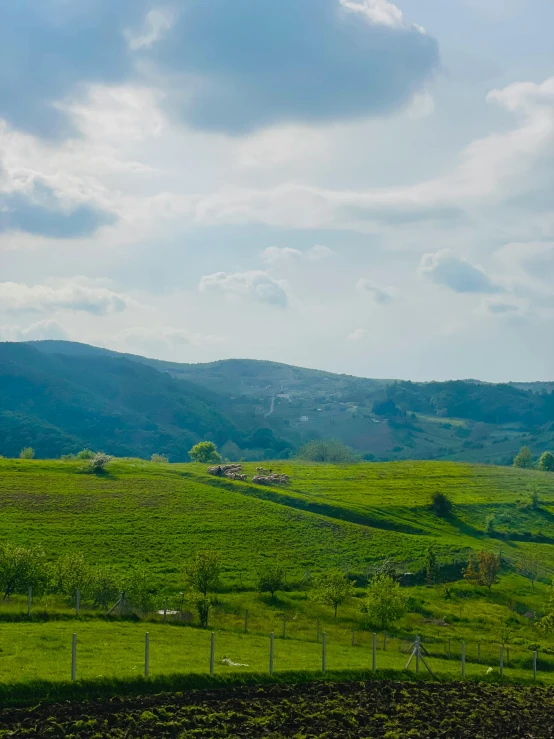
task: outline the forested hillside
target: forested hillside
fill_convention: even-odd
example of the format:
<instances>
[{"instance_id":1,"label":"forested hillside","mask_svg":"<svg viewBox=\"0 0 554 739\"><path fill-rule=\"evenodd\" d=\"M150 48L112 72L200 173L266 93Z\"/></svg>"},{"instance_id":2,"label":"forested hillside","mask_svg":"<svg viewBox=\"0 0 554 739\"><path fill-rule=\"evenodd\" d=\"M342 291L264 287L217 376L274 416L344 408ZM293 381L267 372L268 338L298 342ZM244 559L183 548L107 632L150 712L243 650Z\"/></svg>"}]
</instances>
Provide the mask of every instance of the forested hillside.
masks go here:
<instances>
[{"instance_id":1,"label":"forested hillside","mask_svg":"<svg viewBox=\"0 0 554 739\"><path fill-rule=\"evenodd\" d=\"M150 456L154 453L164 453L174 460L188 461L188 450L200 439L212 439L220 445L230 441L242 445L255 444L250 428L239 428L229 415L229 405L224 398L198 385L175 379L167 374L121 356L98 353L86 355L62 354L46 354L27 344L0 343L0 452L5 456L17 456L23 446L32 445L39 457L55 457L87 447L121 456ZM262 443L266 446L272 443L279 450L288 446L275 440L268 429Z\"/></svg>"},{"instance_id":2,"label":"forested hillside","mask_svg":"<svg viewBox=\"0 0 554 739\"><path fill-rule=\"evenodd\" d=\"M529 446L536 457L546 450L554 450L554 393L548 383L492 384L474 380L420 383L399 380L360 378L265 361L233 359L203 364L182 364L130 355L72 342L50 341L0 345L0 370L2 374L0 454L15 455L27 444L34 446L39 456L54 456L88 446L114 454L149 456L155 452L167 454L172 461L186 461L189 447L201 438L215 441L225 456L233 461L284 458L309 440L320 438L338 438L368 460L437 459L510 465L521 446Z\"/></svg>"}]
</instances>

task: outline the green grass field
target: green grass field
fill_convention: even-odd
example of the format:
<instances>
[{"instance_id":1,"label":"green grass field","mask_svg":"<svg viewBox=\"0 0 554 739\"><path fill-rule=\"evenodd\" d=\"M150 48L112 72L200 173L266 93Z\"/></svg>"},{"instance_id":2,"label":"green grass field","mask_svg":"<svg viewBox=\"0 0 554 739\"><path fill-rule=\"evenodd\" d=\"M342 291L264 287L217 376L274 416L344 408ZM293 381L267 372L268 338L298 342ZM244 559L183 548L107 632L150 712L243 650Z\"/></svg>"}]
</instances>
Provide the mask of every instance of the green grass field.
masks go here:
<instances>
[{"instance_id":1,"label":"green grass field","mask_svg":"<svg viewBox=\"0 0 554 739\"><path fill-rule=\"evenodd\" d=\"M394 628L403 646L420 634L429 645L437 672L459 671L459 663L445 659L448 638L452 655L459 654L461 639L468 642L468 675L484 675L485 666L473 660L477 642L482 641L483 657L490 652L489 667L497 657L499 639L511 645L513 663L505 668L512 677L529 676L532 643L540 643L545 679L549 679L552 642L534 628L526 612L544 612L554 565L554 475L503 468L432 462L405 462L335 466L280 462L266 464L291 476L291 484L285 488L270 488L209 477L202 465L157 465L137 460L113 460L104 475L83 474L81 462L0 460L0 539L26 544L41 543L50 559L66 552L81 551L90 562L113 565L122 574L135 564L148 567L158 594L158 608L167 596L174 605L183 587L182 564L200 549L215 549L222 553L223 577L209 628L217 632L218 673L232 669L220 663L222 654L249 665L249 670L266 671L269 631L280 635L285 614L289 640L276 642L276 670L320 670L320 646L316 641L316 621L329 635L329 669L366 669L370 663L370 633L376 625L364 624L360 609L362 591L333 618L329 608L315 602L298 585L303 574L339 566L357 574L388 556L402 563L408 572L420 568L431 543L442 561L466 557L470 549L502 550L504 567L500 582L488 596L486 590L460 581L452 585L448 600L442 587L410 587L410 611ZM48 595L34 601L32 621L26 621L26 602L22 596L0 603L0 682L67 679L72 632L79 633L79 677L130 677L143 669L145 630L151 633L151 673L202 672L208 668L209 633L200 629L167 624L111 621L85 607L85 617L75 621L70 605ZM263 561L281 561L286 568L290 591L279 593L274 601L253 591L256 573ZM537 553L543 561L542 580L533 591L529 582L515 573L512 565L528 550ZM433 492L443 492L454 502L454 515L445 520L436 516L429 505ZM379 667L402 669L407 655L392 646L380 656ZM495 515L496 536L484 533L488 516ZM532 489L539 493L540 507L535 511L529 504ZM249 635L243 635L244 610L249 609ZM352 629L357 632L355 648L351 646ZM250 477L256 465L244 465Z\"/></svg>"}]
</instances>

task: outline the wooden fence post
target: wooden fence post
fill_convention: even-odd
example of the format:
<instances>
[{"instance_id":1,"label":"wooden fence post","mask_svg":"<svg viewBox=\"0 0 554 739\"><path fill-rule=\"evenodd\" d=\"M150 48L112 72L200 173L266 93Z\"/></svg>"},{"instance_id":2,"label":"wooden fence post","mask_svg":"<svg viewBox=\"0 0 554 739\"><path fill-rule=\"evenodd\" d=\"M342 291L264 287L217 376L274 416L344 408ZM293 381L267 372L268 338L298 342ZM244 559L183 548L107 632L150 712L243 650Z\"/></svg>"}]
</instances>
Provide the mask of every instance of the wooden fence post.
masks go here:
<instances>
[{"instance_id":1,"label":"wooden fence post","mask_svg":"<svg viewBox=\"0 0 554 739\"><path fill-rule=\"evenodd\" d=\"M210 656L210 675L212 676L214 675L215 657L215 633L213 632L211 633Z\"/></svg>"},{"instance_id":2,"label":"wooden fence post","mask_svg":"<svg viewBox=\"0 0 554 739\"><path fill-rule=\"evenodd\" d=\"M144 677L147 678L149 677L149 634L150 633L146 632L145 637L145 650L144 673Z\"/></svg>"},{"instance_id":3,"label":"wooden fence post","mask_svg":"<svg viewBox=\"0 0 554 739\"><path fill-rule=\"evenodd\" d=\"M76 682L77 662L77 635L74 633L72 636L72 650L71 673L71 678L72 682Z\"/></svg>"},{"instance_id":4,"label":"wooden fence post","mask_svg":"<svg viewBox=\"0 0 554 739\"><path fill-rule=\"evenodd\" d=\"M163 622L166 623L167 617L168 604L168 600L166 596L164 603L164 609L163 618Z\"/></svg>"},{"instance_id":5,"label":"wooden fence post","mask_svg":"<svg viewBox=\"0 0 554 739\"><path fill-rule=\"evenodd\" d=\"M275 633L271 632L270 637L270 652L269 667L269 671L270 675L273 675L274 667L274 634Z\"/></svg>"},{"instance_id":6,"label":"wooden fence post","mask_svg":"<svg viewBox=\"0 0 554 739\"><path fill-rule=\"evenodd\" d=\"M372 633L372 671L376 673L376 657L377 641L377 637L376 633Z\"/></svg>"},{"instance_id":7,"label":"wooden fence post","mask_svg":"<svg viewBox=\"0 0 554 739\"><path fill-rule=\"evenodd\" d=\"M416 668L416 673L419 673L420 650L420 638L418 635L416 638Z\"/></svg>"}]
</instances>

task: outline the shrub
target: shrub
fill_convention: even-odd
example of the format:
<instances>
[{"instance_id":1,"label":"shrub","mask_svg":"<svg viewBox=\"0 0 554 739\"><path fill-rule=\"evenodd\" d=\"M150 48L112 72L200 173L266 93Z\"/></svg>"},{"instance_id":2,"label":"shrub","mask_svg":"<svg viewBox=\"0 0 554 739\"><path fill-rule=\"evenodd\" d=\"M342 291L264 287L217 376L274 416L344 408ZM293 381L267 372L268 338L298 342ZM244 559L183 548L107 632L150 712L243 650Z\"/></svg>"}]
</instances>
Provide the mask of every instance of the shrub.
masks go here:
<instances>
[{"instance_id":1,"label":"shrub","mask_svg":"<svg viewBox=\"0 0 554 739\"><path fill-rule=\"evenodd\" d=\"M151 456L151 462L156 463L168 463L169 461L167 456L162 454L156 454L156 453Z\"/></svg>"},{"instance_id":2,"label":"shrub","mask_svg":"<svg viewBox=\"0 0 554 739\"><path fill-rule=\"evenodd\" d=\"M442 517L446 517L452 514L453 509L453 505L449 498L445 494L440 492L435 492L432 498L431 504L434 511L437 516Z\"/></svg>"},{"instance_id":3,"label":"shrub","mask_svg":"<svg viewBox=\"0 0 554 739\"><path fill-rule=\"evenodd\" d=\"M339 464L346 464L356 462L357 458L353 450L340 441L335 439L323 439L312 441L306 444L298 451L297 458L303 460L315 462L321 462Z\"/></svg>"},{"instance_id":4,"label":"shrub","mask_svg":"<svg viewBox=\"0 0 554 739\"><path fill-rule=\"evenodd\" d=\"M35 455L35 449L29 446L22 449L19 456L20 459L28 459L26 460L34 459Z\"/></svg>"},{"instance_id":5,"label":"shrub","mask_svg":"<svg viewBox=\"0 0 554 739\"><path fill-rule=\"evenodd\" d=\"M103 454L96 454L93 459L90 460L86 470L94 474L100 474L104 472L106 466L111 459L111 457L107 455Z\"/></svg>"},{"instance_id":6,"label":"shrub","mask_svg":"<svg viewBox=\"0 0 554 739\"><path fill-rule=\"evenodd\" d=\"M76 458L80 460L89 460L94 459L96 453L86 448L77 453Z\"/></svg>"}]
</instances>

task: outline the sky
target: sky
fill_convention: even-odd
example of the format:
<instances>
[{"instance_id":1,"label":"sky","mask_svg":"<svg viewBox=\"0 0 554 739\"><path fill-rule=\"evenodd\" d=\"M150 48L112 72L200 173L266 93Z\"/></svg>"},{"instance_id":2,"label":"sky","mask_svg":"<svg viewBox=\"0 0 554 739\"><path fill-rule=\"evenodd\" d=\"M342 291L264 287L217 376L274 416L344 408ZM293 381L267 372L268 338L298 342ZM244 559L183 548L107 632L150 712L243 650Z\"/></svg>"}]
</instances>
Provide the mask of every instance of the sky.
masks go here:
<instances>
[{"instance_id":1,"label":"sky","mask_svg":"<svg viewBox=\"0 0 554 739\"><path fill-rule=\"evenodd\" d=\"M0 340L66 339L180 362L204 362L233 357L264 359L369 377L433 380L476 378L491 381L554 380L554 3L545 0L224 0L0 0Z\"/></svg>"}]
</instances>

